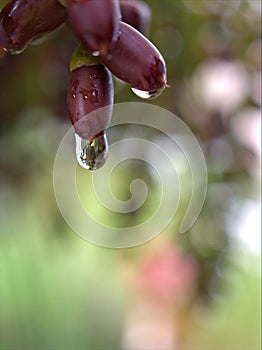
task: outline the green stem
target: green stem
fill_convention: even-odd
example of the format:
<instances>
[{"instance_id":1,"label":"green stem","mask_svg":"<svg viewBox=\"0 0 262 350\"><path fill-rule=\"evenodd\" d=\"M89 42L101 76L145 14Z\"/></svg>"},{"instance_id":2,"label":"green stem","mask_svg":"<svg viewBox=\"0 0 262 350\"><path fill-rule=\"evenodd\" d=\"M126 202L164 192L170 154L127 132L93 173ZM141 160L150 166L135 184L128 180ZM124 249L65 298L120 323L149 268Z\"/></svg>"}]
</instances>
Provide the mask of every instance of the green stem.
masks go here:
<instances>
[{"instance_id":1,"label":"green stem","mask_svg":"<svg viewBox=\"0 0 262 350\"><path fill-rule=\"evenodd\" d=\"M82 66L86 66L95 65L99 64L100 62L98 57L95 57L85 51L81 45L79 45L74 51L72 54L70 64L70 70L71 72L76 69Z\"/></svg>"}]
</instances>

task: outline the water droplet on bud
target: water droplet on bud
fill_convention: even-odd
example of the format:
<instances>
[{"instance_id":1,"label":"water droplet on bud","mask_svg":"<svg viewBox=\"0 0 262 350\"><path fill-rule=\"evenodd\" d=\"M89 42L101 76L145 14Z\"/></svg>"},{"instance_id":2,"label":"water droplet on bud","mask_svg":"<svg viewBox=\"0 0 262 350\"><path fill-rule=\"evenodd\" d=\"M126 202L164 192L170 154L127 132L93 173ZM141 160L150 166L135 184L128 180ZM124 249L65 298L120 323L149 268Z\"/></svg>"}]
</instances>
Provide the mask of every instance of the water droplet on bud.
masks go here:
<instances>
[{"instance_id":1,"label":"water droplet on bud","mask_svg":"<svg viewBox=\"0 0 262 350\"><path fill-rule=\"evenodd\" d=\"M10 54L12 55L16 55L20 54L25 51L26 47L22 48L21 50L17 50L9 48L6 48L5 46L4 51L5 51Z\"/></svg>"},{"instance_id":2,"label":"water droplet on bud","mask_svg":"<svg viewBox=\"0 0 262 350\"><path fill-rule=\"evenodd\" d=\"M108 155L108 145L105 130L97 135L91 140L83 139L77 134L75 134L76 148L76 155L79 165L85 169L90 170L96 170L102 167L106 160Z\"/></svg>"},{"instance_id":3,"label":"water droplet on bud","mask_svg":"<svg viewBox=\"0 0 262 350\"><path fill-rule=\"evenodd\" d=\"M91 53L93 54L92 55L96 57L100 55L100 52L99 51L95 51Z\"/></svg>"},{"instance_id":4,"label":"water droplet on bud","mask_svg":"<svg viewBox=\"0 0 262 350\"><path fill-rule=\"evenodd\" d=\"M137 96L143 99L149 99L147 100L153 99L159 96L163 91L165 87L161 88L156 90L150 91L137 90L139 89L131 88L131 89Z\"/></svg>"}]
</instances>

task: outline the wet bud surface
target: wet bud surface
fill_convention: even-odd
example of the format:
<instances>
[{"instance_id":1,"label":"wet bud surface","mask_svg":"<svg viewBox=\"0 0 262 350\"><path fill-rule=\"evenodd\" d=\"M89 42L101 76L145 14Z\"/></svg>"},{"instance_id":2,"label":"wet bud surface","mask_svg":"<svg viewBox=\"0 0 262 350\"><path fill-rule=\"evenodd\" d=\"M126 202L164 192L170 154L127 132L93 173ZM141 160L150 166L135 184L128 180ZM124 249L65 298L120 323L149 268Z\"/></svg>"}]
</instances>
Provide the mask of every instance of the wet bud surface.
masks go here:
<instances>
[{"instance_id":1,"label":"wet bud surface","mask_svg":"<svg viewBox=\"0 0 262 350\"><path fill-rule=\"evenodd\" d=\"M101 60L115 76L131 85L131 87L137 90L151 92L163 90L166 84L166 66L163 57L154 45L149 40L136 30L126 23L121 22L117 38L115 42L113 42L107 55L101 58Z\"/></svg>"},{"instance_id":2,"label":"wet bud surface","mask_svg":"<svg viewBox=\"0 0 262 350\"><path fill-rule=\"evenodd\" d=\"M67 17L65 8L56 0L13 0L4 7L0 14L0 22L6 33L8 41L5 48L7 52L14 54L22 52L31 41L38 38L47 33L52 31L61 25L65 21Z\"/></svg>"},{"instance_id":3,"label":"wet bud surface","mask_svg":"<svg viewBox=\"0 0 262 350\"><path fill-rule=\"evenodd\" d=\"M112 115L114 91L112 77L107 68L100 64L97 65L83 66L76 69L72 72L68 90L67 102L68 104L68 109L72 123L75 127L76 133L84 139L91 140L94 136L108 127ZM107 108L101 108L107 106Z\"/></svg>"},{"instance_id":4,"label":"wet bud surface","mask_svg":"<svg viewBox=\"0 0 262 350\"><path fill-rule=\"evenodd\" d=\"M119 28L120 14L119 0L68 0L67 7L68 15L72 28L86 50L88 52L95 55L106 54L107 51Z\"/></svg>"},{"instance_id":5,"label":"wet bud surface","mask_svg":"<svg viewBox=\"0 0 262 350\"><path fill-rule=\"evenodd\" d=\"M4 56L5 52L4 51L5 46L6 48L7 42L7 37L4 29L1 23L0 24L0 58Z\"/></svg>"},{"instance_id":6,"label":"wet bud surface","mask_svg":"<svg viewBox=\"0 0 262 350\"><path fill-rule=\"evenodd\" d=\"M146 35L148 31L151 18L151 11L149 7L145 2L137 0L123 0L121 1L120 2L120 6L122 17L122 21L130 25L136 29L143 34Z\"/></svg>"}]
</instances>

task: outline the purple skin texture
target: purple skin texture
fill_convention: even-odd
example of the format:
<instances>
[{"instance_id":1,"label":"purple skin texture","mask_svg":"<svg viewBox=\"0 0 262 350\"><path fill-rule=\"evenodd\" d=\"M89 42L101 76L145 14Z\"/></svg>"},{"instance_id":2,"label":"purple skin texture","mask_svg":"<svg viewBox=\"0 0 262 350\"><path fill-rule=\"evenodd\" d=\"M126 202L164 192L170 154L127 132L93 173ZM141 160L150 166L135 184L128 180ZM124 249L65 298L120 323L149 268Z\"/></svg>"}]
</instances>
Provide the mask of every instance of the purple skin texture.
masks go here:
<instances>
[{"instance_id":1,"label":"purple skin texture","mask_svg":"<svg viewBox=\"0 0 262 350\"><path fill-rule=\"evenodd\" d=\"M130 25L140 32L145 35L148 33L149 25L151 18L151 11L149 7L144 1L136 0L120 0L120 6L122 17L122 21Z\"/></svg>"},{"instance_id":2,"label":"purple skin texture","mask_svg":"<svg viewBox=\"0 0 262 350\"><path fill-rule=\"evenodd\" d=\"M19 52L24 50L24 49L32 40L42 36L42 35L52 31L65 22L67 16L65 8L56 0L13 0L4 7L0 14L0 23L6 32L8 40L7 50L15 51Z\"/></svg>"},{"instance_id":3,"label":"purple skin texture","mask_svg":"<svg viewBox=\"0 0 262 350\"><path fill-rule=\"evenodd\" d=\"M72 124L74 125L76 133L82 138L90 140L96 135L107 128L110 122L112 114L114 94L114 88L111 74L106 67L100 64L95 65L85 66L73 70L69 84L67 99L68 109ZM107 108L101 108L107 106Z\"/></svg>"},{"instance_id":4,"label":"purple skin texture","mask_svg":"<svg viewBox=\"0 0 262 350\"><path fill-rule=\"evenodd\" d=\"M1 24L0 22L0 58L4 56L5 52L4 51L5 46L6 48L7 42L7 37L2 25Z\"/></svg>"},{"instance_id":5,"label":"purple skin texture","mask_svg":"<svg viewBox=\"0 0 262 350\"><path fill-rule=\"evenodd\" d=\"M129 84L134 88L143 91L152 91L165 88L166 82L166 67L165 62L162 56L155 46L143 35L126 23L120 22L119 32L116 41L112 42L110 49L107 55L106 55L100 59L103 63L115 76Z\"/></svg>"},{"instance_id":6,"label":"purple skin texture","mask_svg":"<svg viewBox=\"0 0 262 350\"><path fill-rule=\"evenodd\" d=\"M120 11L119 0L67 0L67 8L69 21L73 30L87 52L92 54L94 53L104 55L107 51L118 30L121 16Z\"/></svg>"}]
</instances>

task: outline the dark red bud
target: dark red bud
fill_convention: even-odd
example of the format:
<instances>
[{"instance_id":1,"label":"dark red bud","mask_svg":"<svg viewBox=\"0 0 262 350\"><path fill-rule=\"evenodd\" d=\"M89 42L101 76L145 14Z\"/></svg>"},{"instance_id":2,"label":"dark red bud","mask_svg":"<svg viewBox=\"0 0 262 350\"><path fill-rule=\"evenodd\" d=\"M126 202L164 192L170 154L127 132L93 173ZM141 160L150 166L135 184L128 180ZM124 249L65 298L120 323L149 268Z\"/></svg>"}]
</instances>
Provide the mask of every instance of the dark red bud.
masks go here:
<instances>
[{"instance_id":1,"label":"dark red bud","mask_svg":"<svg viewBox=\"0 0 262 350\"><path fill-rule=\"evenodd\" d=\"M2 58L5 54L4 48L7 46L7 37L4 29L1 23L0 24L0 58Z\"/></svg>"},{"instance_id":2,"label":"dark red bud","mask_svg":"<svg viewBox=\"0 0 262 350\"><path fill-rule=\"evenodd\" d=\"M66 9L56 0L13 0L4 7L0 14L0 23L3 27L7 35L8 41L6 49L11 53L18 53L24 50L31 41L47 33L52 31L61 25L67 19Z\"/></svg>"},{"instance_id":3,"label":"dark red bud","mask_svg":"<svg viewBox=\"0 0 262 350\"><path fill-rule=\"evenodd\" d=\"M101 54L103 55L107 53L108 48L112 41L118 30L120 18L121 17L120 13L119 0L68 0L67 5L68 16L73 30L81 42L86 51L92 54L98 55Z\"/></svg>"},{"instance_id":4,"label":"dark red bud","mask_svg":"<svg viewBox=\"0 0 262 350\"><path fill-rule=\"evenodd\" d=\"M136 0L124 0L120 1L120 6L122 17L122 21L130 25L136 29L140 32L145 35L148 33L149 25L151 18L151 12L150 8L144 1Z\"/></svg>"},{"instance_id":5,"label":"dark red bud","mask_svg":"<svg viewBox=\"0 0 262 350\"><path fill-rule=\"evenodd\" d=\"M101 60L115 76L129 84L136 89L144 91L152 91L165 88L166 82L166 67L165 62L162 56L155 46L143 35L126 23L120 22L119 32L116 41L112 42L109 52L106 56L102 57Z\"/></svg>"},{"instance_id":6,"label":"dark red bud","mask_svg":"<svg viewBox=\"0 0 262 350\"><path fill-rule=\"evenodd\" d=\"M83 66L74 70L71 75L71 79L69 84L67 100L68 105L68 109L72 123L75 127L76 133L84 139L90 140L97 134L108 127L112 114L114 91L112 77L108 69L101 64L97 64L98 65ZM106 106L110 106L107 108L101 108ZM90 116L87 114L91 113Z\"/></svg>"}]
</instances>

